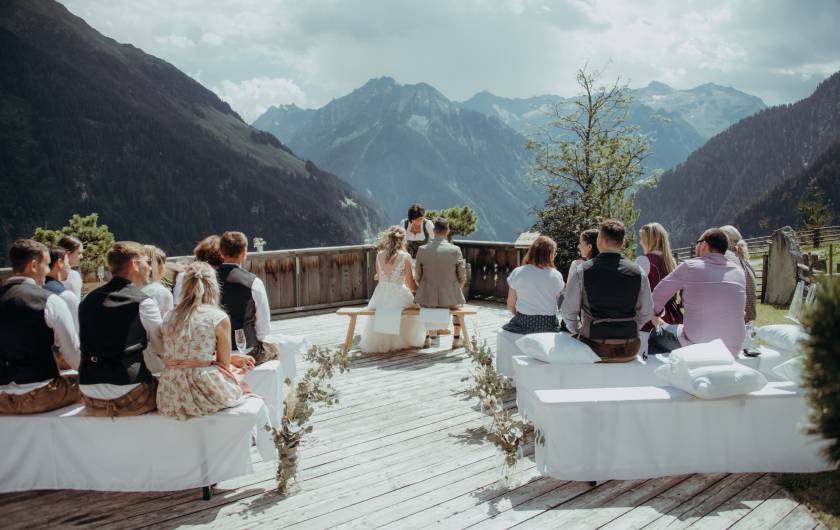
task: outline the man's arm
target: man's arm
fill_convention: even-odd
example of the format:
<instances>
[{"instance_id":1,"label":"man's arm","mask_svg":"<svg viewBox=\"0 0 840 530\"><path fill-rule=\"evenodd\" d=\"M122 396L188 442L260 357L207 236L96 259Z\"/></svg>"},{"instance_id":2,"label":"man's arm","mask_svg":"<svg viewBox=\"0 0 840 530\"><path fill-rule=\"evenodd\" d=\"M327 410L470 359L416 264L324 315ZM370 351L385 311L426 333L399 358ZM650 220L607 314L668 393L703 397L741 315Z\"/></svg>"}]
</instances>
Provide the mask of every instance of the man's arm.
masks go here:
<instances>
[{"instance_id":1,"label":"man's arm","mask_svg":"<svg viewBox=\"0 0 840 530\"><path fill-rule=\"evenodd\" d=\"M635 320L639 329L640 329L653 318L653 304L649 281L647 276L642 270L641 280L641 284L638 298L636 306L636 316Z\"/></svg>"},{"instance_id":2,"label":"man's arm","mask_svg":"<svg viewBox=\"0 0 840 530\"><path fill-rule=\"evenodd\" d=\"M456 277L460 285L463 286L466 281L466 267L464 258L459 258L456 264Z\"/></svg>"},{"instance_id":3,"label":"man's arm","mask_svg":"<svg viewBox=\"0 0 840 530\"><path fill-rule=\"evenodd\" d=\"M582 281L583 275L576 269L573 275L570 270L569 279L565 287L564 298L561 307L561 315L570 333L575 334L579 333L582 292Z\"/></svg>"},{"instance_id":4,"label":"man's arm","mask_svg":"<svg viewBox=\"0 0 840 530\"><path fill-rule=\"evenodd\" d=\"M67 289L68 290L63 291L59 296L66 304L73 318L74 323L76 332L79 333L78 307L80 302L78 297L71 290Z\"/></svg>"},{"instance_id":5,"label":"man's arm","mask_svg":"<svg viewBox=\"0 0 840 530\"><path fill-rule=\"evenodd\" d=\"M423 277L423 262L422 260L424 252L422 247L419 247L416 255L415 270L415 281L418 285Z\"/></svg>"},{"instance_id":6,"label":"man's arm","mask_svg":"<svg viewBox=\"0 0 840 530\"><path fill-rule=\"evenodd\" d=\"M53 295L48 297L44 313L45 324L53 330L55 343L58 345L62 356L73 369L78 369L80 361L80 348L79 337L70 311L66 303L58 295Z\"/></svg>"},{"instance_id":7,"label":"man's arm","mask_svg":"<svg viewBox=\"0 0 840 530\"><path fill-rule=\"evenodd\" d=\"M139 311L141 323L146 333L148 341L148 346L144 352L144 358L147 368L153 373L159 373L164 370L165 365L160 355L163 351L162 324L162 317L157 303L151 298L147 298L140 303Z\"/></svg>"},{"instance_id":8,"label":"man's arm","mask_svg":"<svg viewBox=\"0 0 840 530\"><path fill-rule=\"evenodd\" d=\"M256 278L251 287L252 296L256 309L256 313L255 330L258 340L263 341L271 332L270 324L271 320L269 303L265 286L261 279Z\"/></svg>"}]
</instances>

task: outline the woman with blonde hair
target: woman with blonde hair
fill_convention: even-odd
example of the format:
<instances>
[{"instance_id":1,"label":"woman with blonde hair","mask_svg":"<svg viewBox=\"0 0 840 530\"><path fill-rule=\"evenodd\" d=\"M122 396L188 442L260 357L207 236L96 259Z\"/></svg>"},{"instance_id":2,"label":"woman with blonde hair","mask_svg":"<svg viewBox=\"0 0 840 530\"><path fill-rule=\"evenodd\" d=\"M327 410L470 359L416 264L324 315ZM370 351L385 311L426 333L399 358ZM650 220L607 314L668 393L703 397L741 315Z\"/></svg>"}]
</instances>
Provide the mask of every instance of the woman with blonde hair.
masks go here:
<instances>
[{"instance_id":1,"label":"woman with blonde hair","mask_svg":"<svg viewBox=\"0 0 840 530\"><path fill-rule=\"evenodd\" d=\"M504 330L514 333L523 334L560 331L560 325L557 315L559 298L565 286L562 275L555 267L554 263L557 252L557 243L548 236L541 235L535 239L526 253L523 264L512 271L507 278L508 290L507 307L515 316L503 326Z\"/></svg>"},{"instance_id":2,"label":"woman with blonde hair","mask_svg":"<svg viewBox=\"0 0 840 530\"><path fill-rule=\"evenodd\" d=\"M163 318L174 308L174 304L172 292L161 283L161 279L165 273L166 265L166 255L163 250L153 245L144 245L146 255L149 259L151 270L148 283L141 287L142 291L151 297L156 303L160 309L161 317Z\"/></svg>"},{"instance_id":3,"label":"woman with blonde hair","mask_svg":"<svg viewBox=\"0 0 840 530\"><path fill-rule=\"evenodd\" d=\"M756 307L757 301L755 273L750 264L748 246L737 229L731 225L720 226L720 229L727 237L729 248L725 254L730 261L736 264L740 265L745 275L746 294L745 315L745 323L753 322L756 318Z\"/></svg>"},{"instance_id":4,"label":"woman with blonde hair","mask_svg":"<svg viewBox=\"0 0 840 530\"><path fill-rule=\"evenodd\" d=\"M214 413L222 409L235 406L241 402L246 393L247 387L241 380L241 376L232 372L231 339L231 327L229 317L219 306L220 293L215 270L208 263L196 261L185 267L181 302L167 316L162 324L165 369L159 381L157 393L157 406L160 413L182 420ZM245 361L246 356L239 356L237 364L246 369L253 365Z\"/></svg>"},{"instance_id":5,"label":"woman with blonde hair","mask_svg":"<svg viewBox=\"0 0 840 530\"><path fill-rule=\"evenodd\" d=\"M676 260L672 256L668 233L661 224L655 222L643 225L639 232L639 239L643 254L636 259L637 263L648 277L651 291L655 289L659 282L676 268ZM667 324L681 324L683 320L683 315L677 300L677 294L665 304L664 314L657 316ZM641 331L650 332L654 326L652 322L648 322L642 327Z\"/></svg>"},{"instance_id":6,"label":"woman with blonde hair","mask_svg":"<svg viewBox=\"0 0 840 530\"><path fill-rule=\"evenodd\" d=\"M411 257L406 250L406 231L401 226L393 225L380 234L380 249L376 258L376 270L379 282L369 302L368 307L377 311L374 317L368 317L360 346L362 352L388 352L411 348L419 348L423 346L426 334L425 327L417 316L401 316L402 309L415 305L413 293L417 290L411 264Z\"/></svg>"}]
</instances>

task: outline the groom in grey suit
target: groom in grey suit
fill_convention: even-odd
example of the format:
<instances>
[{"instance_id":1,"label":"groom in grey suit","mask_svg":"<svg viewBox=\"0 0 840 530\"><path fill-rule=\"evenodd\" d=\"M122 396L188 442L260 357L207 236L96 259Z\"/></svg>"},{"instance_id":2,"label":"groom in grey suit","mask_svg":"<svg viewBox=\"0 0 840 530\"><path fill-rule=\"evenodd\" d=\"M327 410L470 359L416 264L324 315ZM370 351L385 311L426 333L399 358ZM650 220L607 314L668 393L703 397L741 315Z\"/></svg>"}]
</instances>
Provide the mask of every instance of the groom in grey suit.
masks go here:
<instances>
[{"instance_id":1,"label":"groom in grey suit","mask_svg":"<svg viewBox=\"0 0 840 530\"><path fill-rule=\"evenodd\" d=\"M415 303L425 308L456 308L465 303L462 287L466 280L465 263L459 248L448 241L449 225L445 218L439 217L434 221L433 240L418 249L415 268L415 277L418 287L415 297ZM454 333L453 338L453 348L464 346L460 335L460 323L453 314ZM436 333L431 337L427 334L424 347L429 348L433 342L440 343Z\"/></svg>"}]
</instances>

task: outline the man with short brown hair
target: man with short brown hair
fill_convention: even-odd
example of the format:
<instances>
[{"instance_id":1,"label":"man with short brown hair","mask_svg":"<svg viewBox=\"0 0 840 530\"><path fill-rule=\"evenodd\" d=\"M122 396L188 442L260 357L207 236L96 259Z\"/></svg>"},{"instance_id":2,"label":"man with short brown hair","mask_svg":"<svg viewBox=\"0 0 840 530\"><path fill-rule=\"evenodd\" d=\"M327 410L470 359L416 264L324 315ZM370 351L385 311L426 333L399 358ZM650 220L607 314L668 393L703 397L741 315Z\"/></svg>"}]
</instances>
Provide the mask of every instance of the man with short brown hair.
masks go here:
<instances>
[{"instance_id":1,"label":"man with short brown hair","mask_svg":"<svg viewBox=\"0 0 840 530\"><path fill-rule=\"evenodd\" d=\"M97 416L124 416L144 414L156 408L156 381L147 366L143 353L148 345L151 351L162 351L161 316L157 304L139 288L148 280L151 265L142 245L128 240L113 243L107 254L107 262L113 279L89 293L81 303L79 310L82 359L79 369L80 387L87 414Z\"/></svg>"},{"instance_id":2,"label":"man with short brown hair","mask_svg":"<svg viewBox=\"0 0 840 530\"><path fill-rule=\"evenodd\" d=\"M221 294L221 305L230 317L232 330L242 329L245 335L248 353L257 365L281 357L281 351L276 345L265 340L270 333L270 308L266 289L262 280L252 273L242 268L247 257L248 240L244 233L236 231L227 231L220 237L219 248L223 262L218 268L218 275ZM232 350L236 350L235 332L231 334Z\"/></svg>"},{"instance_id":3,"label":"man with short brown hair","mask_svg":"<svg viewBox=\"0 0 840 530\"><path fill-rule=\"evenodd\" d=\"M605 362L628 362L634 359L640 348L639 329L653 317L651 291L647 277L636 263L626 258L622 252L626 230L622 221L607 219L601 223L597 242L598 256L577 266L575 274L570 273L561 312L568 329L591 348Z\"/></svg>"},{"instance_id":4,"label":"man with short brown hair","mask_svg":"<svg viewBox=\"0 0 840 530\"><path fill-rule=\"evenodd\" d=\"M14 274L0 288L0 389L0 414L31 414L57 409L79 401L79 389L75 378L61 377L52 346L57 345L70 365L75 368L79 363L79 340L71 314L65 303L58 296L42 287L49 269L49 256L47 248L42 244L30 239L17 239L8 253Z\"/></svg>"},{"instance_id":5,"label":"man with short brown hair","mask_svg":"<svg viewBox=\"0 0 840 530\"><path fill-rule=\"evenodd\" d=\"M76 330L78 334L78 307L80 302L75 293L66 287L63 282L69 278L70 267L68 255L65 249L59 246L50 246L49 251L50 261L49 265L50 269L45 279L44 288L56 294L65 302L73 317Z\"/></svg>"}]
</instances>

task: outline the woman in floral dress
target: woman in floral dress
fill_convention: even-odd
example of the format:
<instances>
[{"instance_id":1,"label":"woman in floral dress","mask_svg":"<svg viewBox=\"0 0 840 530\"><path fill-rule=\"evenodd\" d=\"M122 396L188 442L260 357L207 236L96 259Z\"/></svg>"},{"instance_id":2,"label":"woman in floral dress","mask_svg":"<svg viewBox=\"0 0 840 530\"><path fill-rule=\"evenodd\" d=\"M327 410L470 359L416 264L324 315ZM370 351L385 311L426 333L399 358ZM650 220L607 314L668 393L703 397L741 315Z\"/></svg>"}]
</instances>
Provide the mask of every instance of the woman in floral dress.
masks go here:
<instances>
[{"instance_id":1,"label":"woman in floral dress","mask_svg":"<svg viewBox=\"0 0 840 530\"><path fill-rule=\"evenodd\" d=\"M221 409L235 406L242 401L246 393L240 376L231 373L231 327L229 319L225 312L219 308L219 289L215 271L208 263L194 262L185 269L181 301L166 317L163 324L165 370L160 378L157 393L157 403L160 413L182 420L214 413ZM245 357L236 356L234 363L245 369L249 368Z\"/></svg>"}]
</instances>

